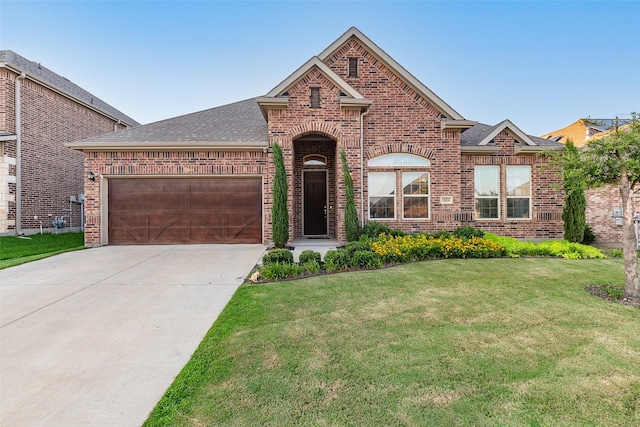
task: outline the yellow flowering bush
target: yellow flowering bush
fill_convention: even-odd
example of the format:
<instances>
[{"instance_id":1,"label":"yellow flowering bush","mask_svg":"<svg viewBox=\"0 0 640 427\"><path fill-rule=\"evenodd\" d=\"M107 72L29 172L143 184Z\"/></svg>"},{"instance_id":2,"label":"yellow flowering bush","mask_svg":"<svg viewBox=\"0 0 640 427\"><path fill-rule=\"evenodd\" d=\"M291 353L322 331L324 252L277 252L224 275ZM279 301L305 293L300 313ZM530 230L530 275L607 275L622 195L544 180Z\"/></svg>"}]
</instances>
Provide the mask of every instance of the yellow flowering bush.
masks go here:
<instances>
[{"instance_id":1,"label":"yellow flowering bush","mask_svg":"<svg viewBox=\"0 0 640 427\"><path fill-rule=\"evenodd\" d=\"M438 238L425 234L421 234L401 236L392 236L383 234L371 242L371 250L379 255L385 263L394 263L431 258L479 258L500 257L504 255L504 247L500 244L480 237L462 238L451 236Z\"/></svg>"}]
</instances>

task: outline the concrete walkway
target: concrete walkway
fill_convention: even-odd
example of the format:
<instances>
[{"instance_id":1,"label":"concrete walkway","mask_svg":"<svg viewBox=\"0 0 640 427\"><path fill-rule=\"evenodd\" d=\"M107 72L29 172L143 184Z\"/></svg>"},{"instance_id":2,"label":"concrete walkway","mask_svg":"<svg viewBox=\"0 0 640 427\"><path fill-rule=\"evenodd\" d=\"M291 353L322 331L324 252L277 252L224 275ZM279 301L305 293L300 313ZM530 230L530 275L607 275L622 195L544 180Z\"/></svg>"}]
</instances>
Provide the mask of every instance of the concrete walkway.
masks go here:
<instances>
[{"instance_id":1,"label":"concrete walkway","mask_svg":"<svg viewBox=\"0 0 640 427\"><path fill-rule=\"evenodd\" d=\"M263 245L187 245L181 246L109 246L64 254L0 271L0 426L139 426L144 420L192 354L214 321L265 250Z\"/></svg>"}]
</instances>

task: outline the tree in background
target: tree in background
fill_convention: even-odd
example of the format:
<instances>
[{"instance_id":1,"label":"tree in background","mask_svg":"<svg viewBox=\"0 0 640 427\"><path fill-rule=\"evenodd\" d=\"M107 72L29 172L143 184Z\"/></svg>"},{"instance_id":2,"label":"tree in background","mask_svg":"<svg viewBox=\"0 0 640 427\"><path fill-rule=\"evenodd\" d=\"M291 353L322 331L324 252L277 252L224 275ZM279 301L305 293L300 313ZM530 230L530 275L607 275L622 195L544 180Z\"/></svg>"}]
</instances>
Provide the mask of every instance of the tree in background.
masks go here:
<instances>
[{"instance_id":1,"label":"tree in background","mask_svg":"<svg viewBox=\"0 0 640 427\"><path fill-rule=\"evenodd\" d=\"M272 223L273 240L275 248L284 248L289 239L289 222L287 206L288 196L288 187L282 151L277 142L273 142L273 153L275 172L273 192Z\"/></svg>"},{"instance_id":2,"label":"tree in background","mask_svg":"<svg viewBox=\"0 0 640 427\"><path fill-rule=\"evenodd\" d=\"M584 234L586 226L586 210L585 181L580 164L580 153L570 139L565 145L562 155L562 161L565 167L563 169L563 186L565 194L565 200L563 208L562 217L564 225L564 239L573 242L582 243L584 239Z\"/></svg>"},{"instance_id":3,"label":"tree in background","mask_svg":"<svg viewBox=\"0 0 640 427\"><path fill-rule=\"evenodd\" d=\"M634 215L636 211L633 202L633 193L640 191L640 116L636 113L632 113L632 121L622 129L616 126L609 135L603 138L590 141L585 151L580 153L580 164L571 166L576 169L581 169L580 173L585 177L585 182L588 187L594 187L606 184L611 184L617 187L622 203L623 214L622 237L625 271L625 287L624 294L626 298L640 300L640 287L638 273L638 258L634 222Z\"/></svg>"},{"instance_id":4,"label":"tree in background","mask_svg":"<svg viewBox=\"0 0 640 427\"><path fill-rule=\"evenodd\" d=\"M340 153L345 184L346 197L345 220L345 229L347 242L357 241L359 239L360 231L360 227L354 197L354 187L353 180L350 173L344 149Z\"/></svg>"}]
</instances>

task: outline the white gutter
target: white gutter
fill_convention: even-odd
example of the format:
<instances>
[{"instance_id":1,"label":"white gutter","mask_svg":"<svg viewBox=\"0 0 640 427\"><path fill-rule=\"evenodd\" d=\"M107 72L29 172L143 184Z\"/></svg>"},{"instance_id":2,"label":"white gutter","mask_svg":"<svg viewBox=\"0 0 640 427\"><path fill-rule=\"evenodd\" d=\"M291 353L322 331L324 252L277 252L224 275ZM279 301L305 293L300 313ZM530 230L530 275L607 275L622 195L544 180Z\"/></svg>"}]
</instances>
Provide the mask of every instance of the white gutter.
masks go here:
<instances>
[{"instance_id":1,"label":"white gutter","mask_svg":"<svg viewBox=\"0 0 640 427\"><path fill-rule=\"evenodd\" d=\"M364 163L363 158L364 148L363 150L364 143L363 120L364 116L368 114L370 110L367 106L366 111L362 112L360 116L360 179L361 207L360 211L361 223L361 227L364 227Z\"/></svg>"},{"instance_id":2,"label":"white gutter","mask_svg":"<svg viewBox=\"0 0 640 427\"><path fill-rule=\"evenodd\" d=\"M22 133L21 128L21 83L20 81L26 78L25 72L23 72L16 78L15 87L15 120L16 142L16 226L15 230L17 235L22 235L22 199L21 195L22 187L21 179L22 171L21 138Z\"/></svg>"}]
</instances>

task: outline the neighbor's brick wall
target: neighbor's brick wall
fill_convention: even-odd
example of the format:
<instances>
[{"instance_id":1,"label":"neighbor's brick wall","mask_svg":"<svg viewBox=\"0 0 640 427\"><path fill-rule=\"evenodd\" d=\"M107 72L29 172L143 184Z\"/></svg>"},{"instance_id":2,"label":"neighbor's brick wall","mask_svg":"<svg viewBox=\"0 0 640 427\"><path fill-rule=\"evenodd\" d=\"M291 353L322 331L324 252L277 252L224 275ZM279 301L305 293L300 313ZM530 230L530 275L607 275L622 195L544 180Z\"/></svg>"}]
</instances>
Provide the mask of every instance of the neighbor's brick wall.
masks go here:
<instances>
[{"instance_id":1,"label":"neighbor's brick wall","mask_svg":"<svg viewBox=\"0 0 640 427\"><path fill-rule=\"evenodd\" d=\"M622 227L615 224L615 220L610 216L610 212L615 208L622 207L621 201L617 187L610 185L598 188L588 189L585 195L587 200L586 215L586 222L592 229L596 237L596 242L601 243L622 243ZM634 205L636 211L640 211L640 193L635 193L633 197Z\"/></svg>"},{"instance_id":2,"label":"neighbor's brick wall","mask_svg":"<svg viewBox=\"0 0 640 427\"><path fill-rule=\"evenodd\" d=\"M462 189L463 201L461 215L464 225L471 225L482 230L519 238L563 238L562 208L564 200L561 177L551 169L543 156L529 155L514 155L514 139L507 131L503 131L493 139L500 148L500 152L490 155L462 154ZM499 203L501 220L475 220L474 181L474 165L500 165L500 199ZM506 220L506 165L531 165L532 206L531 219L515 220Z\"/></svg>"},{"instance_id":3,"label":"neighbor's brick wall","mask_svg":"<svg viewBox=\"0 0 640 427\"><path fill-rule=\"evenodd\" d=\"M83 192L83 153L65 148L63 144L106 133L113 132L115 128L122 129L122 125L115 126L114 121L27 78L21 81L22 109L22 229L27 232L39 229L41 219L45 228L50 226L51 217L66 216L67 225L80 226L80 205L75 203L71 207L73 216L69 217L69 197ZM16 74L5 69L0 69L0 98L5 101L1 119L8 132L15 133L15 84ZM8 221L15 220L15 202L9 204ZM15 142L7 148L8 156L15 158ZM15 197L15 184L11 184L10 191ZM15 166L11 166L9 174L15 176ZM14 230L16 225L10 225L8 231ZM38 216L40 220L34 220L34 216Z\"/></svg>"},{"instance_id":4,"label":"neighbor's brick wall","mask_svg":"<svg viewBox=\"0 0 640 427\"><path fill-rule=\"evenodd\" d=\"M261 176L265 170L267 162L267 154L261 151L139 151L109 152L95 151L85 153L84 185L85 191L85 244L97 247L101 242L100 190L102 184L101 175L108 180L116 176L120 177L161 176L191 176L195 177L232 176L244 175ZM90 171L96 175L96 181L90 181L87 177Z\"/></svg>"}]
</instances>

